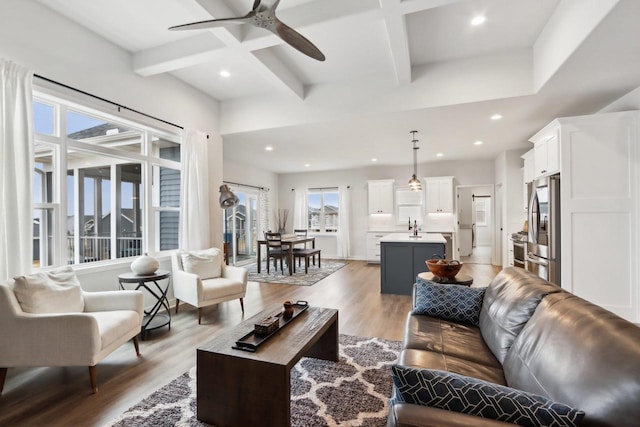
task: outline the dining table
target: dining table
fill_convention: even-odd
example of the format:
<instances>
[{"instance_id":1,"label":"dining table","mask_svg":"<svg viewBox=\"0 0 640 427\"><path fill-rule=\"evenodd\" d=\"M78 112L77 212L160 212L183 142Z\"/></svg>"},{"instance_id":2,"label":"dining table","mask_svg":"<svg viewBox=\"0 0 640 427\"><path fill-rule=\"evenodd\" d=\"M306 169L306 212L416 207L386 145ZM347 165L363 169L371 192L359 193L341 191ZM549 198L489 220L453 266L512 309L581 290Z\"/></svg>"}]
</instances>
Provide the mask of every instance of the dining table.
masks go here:
<instances>
[{"instance_id":1,"label":"dining table","mask_svg":"<svg viewBox=\"0 0 640 427\"><path fill-rule=\"evenodd\" d=\"M286 246L289 252L289 270L290 276L295 270L295 266L293 258L293 247L300 244L305 244L310 242L312 244L312 248L315 248L315 236L308 237L296 235L282 235L281 242L283 247ZM261 248L264 244L265 248L267 244L267 239L257 239L257 273L261 273ZM266 262L269 262L268 258Z\"/></svg>"}]
</instances>

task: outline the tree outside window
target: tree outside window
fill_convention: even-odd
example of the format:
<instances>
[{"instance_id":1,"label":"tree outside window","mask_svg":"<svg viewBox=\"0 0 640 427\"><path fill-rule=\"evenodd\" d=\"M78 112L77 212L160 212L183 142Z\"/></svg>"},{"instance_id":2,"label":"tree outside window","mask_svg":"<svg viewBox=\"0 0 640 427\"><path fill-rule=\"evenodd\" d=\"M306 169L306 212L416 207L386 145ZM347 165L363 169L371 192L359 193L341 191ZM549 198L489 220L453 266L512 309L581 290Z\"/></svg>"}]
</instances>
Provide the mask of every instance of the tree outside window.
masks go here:
<instances>
[{"instance_id":1,"label":"tree outside window","mask_svg":"<svg viewBox=\"0 0 640 427\"><path fill-rule=\"evenodd\" d=\"M328 190L309 190L307 198L308 226L308 230L314 232L320 232L335 233L338 231L339 205L339 194L337 189L332 189Z\"/></svg>"}]
</instances>

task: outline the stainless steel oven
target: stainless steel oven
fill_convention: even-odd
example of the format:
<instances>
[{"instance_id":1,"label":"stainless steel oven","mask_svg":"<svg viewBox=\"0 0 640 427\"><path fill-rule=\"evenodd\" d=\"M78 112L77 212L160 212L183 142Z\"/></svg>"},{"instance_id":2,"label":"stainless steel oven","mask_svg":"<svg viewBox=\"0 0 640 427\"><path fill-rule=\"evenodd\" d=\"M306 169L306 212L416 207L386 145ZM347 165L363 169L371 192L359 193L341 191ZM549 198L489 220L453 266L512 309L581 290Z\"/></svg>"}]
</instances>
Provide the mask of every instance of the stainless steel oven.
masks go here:
<instances>
[{"instance_id":1,"label":"stainless steel oven","mask_svg":"<svg viewBox=\"0 0 640 427\"><path fill-rule=\"evenodd\" d=\"M526 261L527 239L527 235L523 233L512 233L513 255L513 262L515 267L526 269Z\"/></svg>"}]
</instances>

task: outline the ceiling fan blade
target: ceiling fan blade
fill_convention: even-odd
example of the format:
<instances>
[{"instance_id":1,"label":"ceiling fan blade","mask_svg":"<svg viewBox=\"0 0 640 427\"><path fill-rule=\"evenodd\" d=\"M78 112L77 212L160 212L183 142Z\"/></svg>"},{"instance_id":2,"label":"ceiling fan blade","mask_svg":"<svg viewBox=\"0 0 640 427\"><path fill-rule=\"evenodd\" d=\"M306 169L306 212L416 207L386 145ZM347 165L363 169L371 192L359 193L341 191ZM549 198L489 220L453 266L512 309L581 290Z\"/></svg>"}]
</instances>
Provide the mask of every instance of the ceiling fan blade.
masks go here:
<instances>
[{"instance_id":1,"label":"ceiling fan blade","mask_svg":"<svg viewBox=\"0 0 640 427\"><path fill-rule=\"evenodd\" d=\"M276 18L275 23L275 29L274 33L290 45L296 49L310 57L319 61L325 61L326 57L315 45L302 35Z\"/></svg>"},{"instance_id":2,"label":"ceiling fan blade","mask_svg":"<svg viewBox=\"0 0 640 427\"><path fill-rule=\"evenodd\" d=\"M251 21L254 15L253 11L243 17L226 18L209 20L196 22L175 26L170 27L169 30L174 31L191 30L200 29L204 29L222 27L229 25L240 24L247 23Z\"/></svg>"}]
</instances>

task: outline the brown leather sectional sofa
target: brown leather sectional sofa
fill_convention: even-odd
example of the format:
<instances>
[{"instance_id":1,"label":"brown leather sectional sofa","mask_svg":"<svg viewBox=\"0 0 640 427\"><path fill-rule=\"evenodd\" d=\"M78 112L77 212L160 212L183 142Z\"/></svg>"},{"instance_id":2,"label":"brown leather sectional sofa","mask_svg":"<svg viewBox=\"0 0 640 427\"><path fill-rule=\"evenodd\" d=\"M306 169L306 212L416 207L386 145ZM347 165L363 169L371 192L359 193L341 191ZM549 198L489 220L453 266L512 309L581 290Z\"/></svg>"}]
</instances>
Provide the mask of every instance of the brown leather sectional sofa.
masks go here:
<instances>
[{"instance_id":1,"label":"brown leather sectional sofa","mask_svg":"<svg viewBox=\"0 0 640 427\"><path fill-rule=\"evenodd\" d=\"M510 267L500 272L487 288L482 303L478 327L423 315L408 315L403 348L396 365L452 372L544 396L586 412L580 426L640 427L640 327L553 285L521 269ZM392 401L388 421L388 427L451 426L498 426L511 424L434 407ZM606 278L601 285L606 286Z\"/></svg>"}]
</instances>

